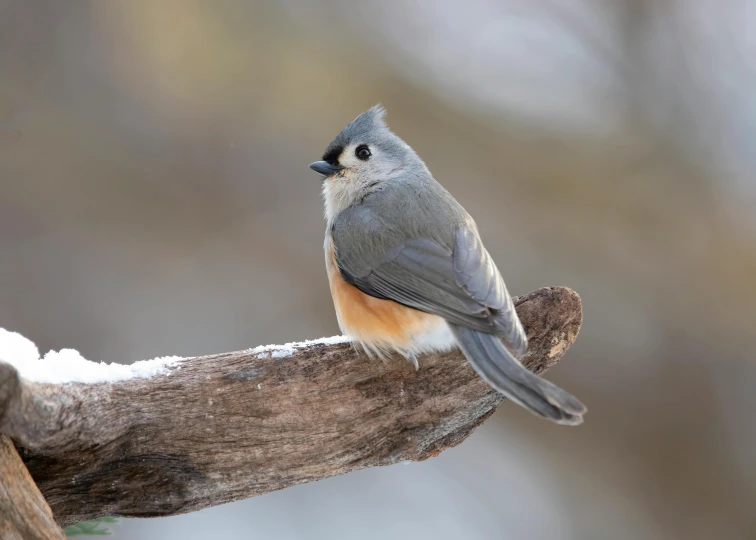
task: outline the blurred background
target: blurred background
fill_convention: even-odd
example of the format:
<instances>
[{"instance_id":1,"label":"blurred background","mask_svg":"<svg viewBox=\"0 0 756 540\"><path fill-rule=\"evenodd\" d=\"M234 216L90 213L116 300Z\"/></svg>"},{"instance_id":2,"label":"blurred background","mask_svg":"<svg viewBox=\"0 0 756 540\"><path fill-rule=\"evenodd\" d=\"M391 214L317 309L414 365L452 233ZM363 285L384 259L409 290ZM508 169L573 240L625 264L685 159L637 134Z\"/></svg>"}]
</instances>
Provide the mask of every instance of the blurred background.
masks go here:
<instances>
[{"instance_id":1,"label":"blurred background","mask_svg":"<svg viewBox=\"0 0 756 540\"><path fill-rule=\"evenodd\" d=\"M549 0L387 1L324 0L131 0L127 2L0 0L0 325L34 339L42 351L73 346L89 359L125 362L165 355L197 355L338 334L322 256L323 219L319 176L307 168L345 124L378 101L388 108L388 124L420 153L434 174L472 214L513 295L548 285L569 285L582 295L585 319L577 344L548 376L586 402L590 411L582 427L570 430L542 422L515 406L505 405L465 443L428 462L367 470L179 517L125 521L115 532L118 539L264 538L269 539L743 539L756 537L756 364L753 347L756 307L756 4L747 0Z\"/></svg>"}]
</instances>

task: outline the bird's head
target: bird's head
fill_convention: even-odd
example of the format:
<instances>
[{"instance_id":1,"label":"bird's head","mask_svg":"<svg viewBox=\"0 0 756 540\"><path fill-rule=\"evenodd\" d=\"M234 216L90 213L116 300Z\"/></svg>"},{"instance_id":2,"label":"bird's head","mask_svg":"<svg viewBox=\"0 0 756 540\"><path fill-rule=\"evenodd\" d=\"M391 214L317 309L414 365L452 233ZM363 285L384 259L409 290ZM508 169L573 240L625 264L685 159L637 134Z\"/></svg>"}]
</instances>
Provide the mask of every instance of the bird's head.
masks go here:
<instances>
[{"instance_id":1,"label":"bird's head","mask_svg":"<svg viewBox=\"0 0 756 540\"><path fill-rule=\"evenodd\" d=\"M425 165L411 148L388 128L384 120L385 110L381 105L376 105L361 114L343 129L326 148L321 160L310 164L310 168L324 177L324 192L327 216L332 213L329 209L329 204L334 208L330 210L340 210L350 205L371 190L378 188L381 184L400 177L404 174L425 169Z\"/></svg>"}]
</instances>

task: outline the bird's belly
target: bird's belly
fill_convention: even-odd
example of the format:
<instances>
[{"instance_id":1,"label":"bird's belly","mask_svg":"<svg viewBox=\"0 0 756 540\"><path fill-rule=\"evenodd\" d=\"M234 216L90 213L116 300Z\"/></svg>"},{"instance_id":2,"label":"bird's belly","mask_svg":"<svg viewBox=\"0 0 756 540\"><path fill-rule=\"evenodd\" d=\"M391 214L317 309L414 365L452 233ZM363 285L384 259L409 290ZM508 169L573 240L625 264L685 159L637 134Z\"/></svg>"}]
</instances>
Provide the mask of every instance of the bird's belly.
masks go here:
<instances>
[{"instance_id":1,"label":"bird's belly","mask_svg":"<svg viewBox=\"0 0 756 540\"><path fill-rule=\"evenodd\" d=\"M326 264L330 286L337 318L342 332L361 344L367 350L372 352L395 351L408 356L435 350L448 350L454 346L455 342L446 322L443 318L407 307L390 300L379 299L366 294L344 280L337 266L333 247L329 237L326 242Z\"/></svg>"}]
</instances>

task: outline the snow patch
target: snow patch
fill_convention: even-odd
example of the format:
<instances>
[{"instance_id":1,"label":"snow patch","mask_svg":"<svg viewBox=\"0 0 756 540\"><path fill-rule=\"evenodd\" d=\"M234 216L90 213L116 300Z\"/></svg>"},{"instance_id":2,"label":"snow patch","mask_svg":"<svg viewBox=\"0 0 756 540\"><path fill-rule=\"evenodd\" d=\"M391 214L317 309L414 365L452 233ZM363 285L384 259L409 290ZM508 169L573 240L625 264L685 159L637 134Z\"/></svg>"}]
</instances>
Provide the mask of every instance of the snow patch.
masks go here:
<instances>
[{"instance_id":1,"label":"snow patch","mask_svg":"<svg viewBox=\"0 0 756 540\"><path fill-rule=\"evenodd\" d=\"M260 346L249 349L250 353L261 357L267 353L273 358L284 358L293 355L297 350L316 345L332 345L351 342L350 338L346 336L334 336L298 342L287 343L283 345L270 345Z\"/></svg>"},{"instance_id":2,"label":"snow patch","mask_svg":"<svg viewBox=\"0 0 756 540\"><path fill-rule=\"evenodd\" d=\"M148 377L169 372L169 368L174 367L185 358L176 356L169 356L135 362L130 365L90 361L82 357L78 351L68 348L57 351L50 351L41 357L38 348L32 341L18 333L0 328L0 360L12 364L21 377L34 382L59 384L73 382L94 383L111 382L141 377Z\"/></svg>"},{"instance_id":3,"label":"snow patch","mask_svg":"<svg viewBox=\"0 0 756 540\"><path fill-rule=\"evenodd\" d=\"M42 357L35 343L18 333L0 328L0 360L12 364L21 377L34 382L59 384L72 382L91 383L113 382L135 378L148 378L156 375L169 373L173 367L180 369L180 362L186 358L177 356L168 356L134 362L130 365L90 361L86 359L76 350L67 348L59 351L50 351ZM290 356L300 349L316 345L331 345L349 342L350 338L343 336L335 336L318 339L277 345L260 346L249 350L253 354L261 356L267 353L274 358L284 358Z\"/></svg>"}]
</instances>

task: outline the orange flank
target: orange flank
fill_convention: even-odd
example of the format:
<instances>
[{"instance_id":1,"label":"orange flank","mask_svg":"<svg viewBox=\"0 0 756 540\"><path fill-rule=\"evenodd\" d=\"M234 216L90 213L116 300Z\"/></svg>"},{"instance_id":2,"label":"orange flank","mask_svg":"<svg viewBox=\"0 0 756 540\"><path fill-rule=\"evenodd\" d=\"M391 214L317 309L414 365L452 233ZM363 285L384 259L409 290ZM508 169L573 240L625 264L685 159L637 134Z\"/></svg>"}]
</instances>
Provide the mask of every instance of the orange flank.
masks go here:
<instances>
[{"instance_id":1,"label":"orange flank","mask_svg":"<svg viewBox=\"0 0 756 540\"><path fill-rule=\"evenodd\" d=\"M440 317L409 308L393 301L376 298L366 294L344 280L337 265L333 243L330 236L325 240L326 264L330 287L339 324L342 331L369 349L409 351L413 349L414 340L444 322Z\"/></svg>"}]
</instances>

